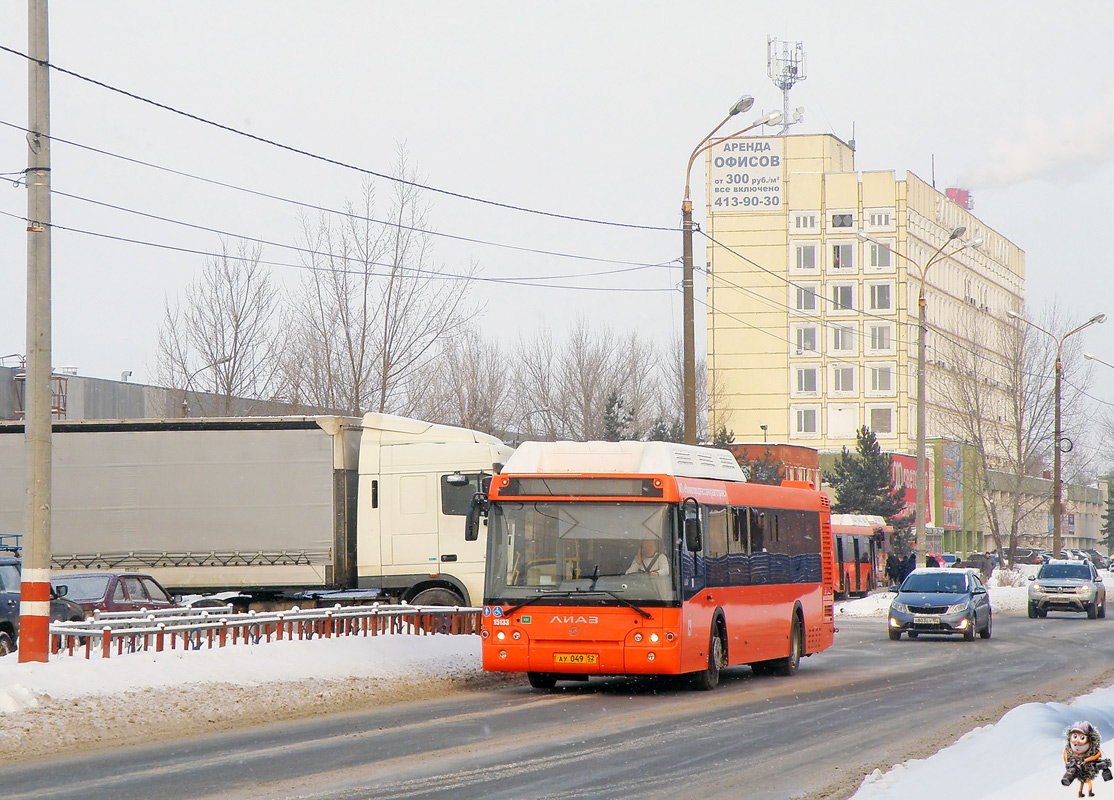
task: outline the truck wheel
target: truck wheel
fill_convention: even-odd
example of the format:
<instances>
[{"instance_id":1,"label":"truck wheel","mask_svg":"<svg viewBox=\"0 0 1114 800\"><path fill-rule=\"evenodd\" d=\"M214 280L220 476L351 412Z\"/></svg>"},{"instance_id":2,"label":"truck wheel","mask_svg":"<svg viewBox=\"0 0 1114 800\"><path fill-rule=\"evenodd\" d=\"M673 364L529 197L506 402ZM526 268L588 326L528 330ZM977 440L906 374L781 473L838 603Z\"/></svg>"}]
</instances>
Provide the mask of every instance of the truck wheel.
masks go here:
<instances>
[{"instance_id":1,"label":"truck wheel","mask_svg":"<svg viewBox=\"0 0 1114 800\"><path fill-rule=\"evenodd\" d=\"M11 637L7 632L0 632L0 656L4 656L14 652L15 646Z\"/></svg>"},{"instance_id":2,"label":"truck wheel","mask_svg":"<svg viewBox=\"0 0 1114 800\"><path fill-rule=\"evenodd\" d=\"M551 689L555 687L557 679L554 675L544 673L531 672L527 673L530 686L536 689Z\"/></svg>"},{"instance_id":3,"label":"truck wheel","mask_svg":"<svg viewBox=\"0 0 1114 800\"><path fill-rule=\"evenodd\" d=\"M1091 603L1086 605L1086 609L1087 615L1089 619L1096 619L1098 615L1097 612L1097 601Z\"/></svg>"},{"instance_id":4,"label":"truck wheel","mask_svg":"<svg viewBox=\"0 0 1114 800\"><path fill-rule=\"evenodd\" d=\"M410 605L425 606L463 606L464 602L462 597L452 590L443 588L431 588L421 591L409 600Z\"/></svg>"},{"instance_id":5,"label":"truck wheel","mask_svg":"<svg viewBox=\"0 0 1114 800\"><path fill-rule=\"evenodd\" d=\"M1038 617L1038 612L1036 604L1030 602L1028 605L1028 618L1034 619Z\"/></svg>"}]
</instances>

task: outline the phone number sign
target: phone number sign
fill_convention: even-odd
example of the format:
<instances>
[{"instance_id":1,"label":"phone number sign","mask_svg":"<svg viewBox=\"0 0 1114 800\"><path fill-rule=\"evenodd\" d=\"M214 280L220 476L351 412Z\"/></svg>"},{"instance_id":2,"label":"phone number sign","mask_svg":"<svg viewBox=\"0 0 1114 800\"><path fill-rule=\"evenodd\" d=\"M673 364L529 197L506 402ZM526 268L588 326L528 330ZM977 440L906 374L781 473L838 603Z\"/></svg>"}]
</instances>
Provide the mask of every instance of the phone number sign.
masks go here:
<instances>
[{"instance_id":1,"label":"phone number sign","mask_svg":"<svg viewBox=\"0 0 1114 800\"><path fill-rule=\"evenodd\" d=\"M709 175L712 212L752 211L780 211L783 201L783 137L757 139L732 139L719 142L710 149L711 163Z\"/></svg>"}]
</instances>

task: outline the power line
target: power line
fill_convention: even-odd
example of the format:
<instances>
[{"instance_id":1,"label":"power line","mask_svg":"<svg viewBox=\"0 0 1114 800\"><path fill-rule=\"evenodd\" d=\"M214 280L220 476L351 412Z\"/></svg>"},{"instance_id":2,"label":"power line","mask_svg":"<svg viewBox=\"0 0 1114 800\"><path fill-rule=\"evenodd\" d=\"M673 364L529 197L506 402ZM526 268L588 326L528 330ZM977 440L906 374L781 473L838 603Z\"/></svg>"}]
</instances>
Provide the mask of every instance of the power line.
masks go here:
<instances>
[{"instance_id":1,"label":"power line","mask_svg":"<svg viewBox=\"0 0 1114 800\"><path fill-rule=\"evenodd\" d=\"M51 142L63 144L140 166L220 187L283 203L364 222L369 222L407 231L418 232L446 239L548 256L605 263L637 265L641 262L628 261L526 247L440 232L435 230L406 225L390 220L383 220L248 188L145 161L55 136L49 136ZM30 132L26 127L0 119L0 125L26 133ZM23 176L23 171L8 173L0 173L0 176Z\"/></svg>"},{"instance_id":2,"label":"power line","mask_svg":"<svg viewBox=\"0 0 1114 800\"><path fill-rule=\"evenodd\" d=\"M225 253L220 253L153 242L60 225L52 222L51 229L103 239L176 252L213 258L224 258L237 261L249 261L269 266L285 267L314 272L322 272L363 276L366 272L358 270L348 270L329 267L317 267L286 262L278 262ZM505 278L455 274L405 267L379 262L366 262L370 266L375 266L438 280L462 280L530 287L587 291L660 292L674 292L676 288L574 286L540 283L524 277ZM0 215L24 222L28 221L26 217L1 210Z\"/></svg>"},{"instance_id":3,"label":"power line","mask_svg":"<svg viewBox=\"0 0 1114 800\"><path fill-rule=\"evenodd\" d=\"M518 212L575 222L638 230L677 232L676 228L625 223L556 213L486 199L411 181L372 170L291 146L226 125L148 98L64 68L52 63L46 63L48 68L98 87L200 123L279 149L373 177L467 201ZM28 60L34 60L27 53L0 44L0 50L16 55Z\"/></svg>"},{"instance_id":4,"label":"power line","mask_svg":"<svg viewBox=\"0 0 1114 800\"><path fill-rule=\"evenodd\" d=\"M326 257L332 259L341 258L332 252L258 238L153 214L146 212L52 189L52 195L63 197L169 224L173 224L192 229L294 251L302 254ZM530 280L557 280L582 277L593 277L626 273L634 271L668 266L668 262L661 264L640 264L636 266L612 270L604 270L592 272L551 275L531 276ZM392 266L374 262L370 262L377 266Z\"/></svg>"}]
</instances>

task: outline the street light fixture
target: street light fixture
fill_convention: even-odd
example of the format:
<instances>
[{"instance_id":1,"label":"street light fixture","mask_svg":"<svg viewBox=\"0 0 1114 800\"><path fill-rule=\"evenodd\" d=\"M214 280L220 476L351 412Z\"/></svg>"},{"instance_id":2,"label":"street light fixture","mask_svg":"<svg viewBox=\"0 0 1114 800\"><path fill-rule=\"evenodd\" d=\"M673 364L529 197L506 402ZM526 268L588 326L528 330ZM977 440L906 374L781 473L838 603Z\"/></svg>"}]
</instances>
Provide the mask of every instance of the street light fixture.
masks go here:
<instances>
[{"instance_id":1,"label":"street light fixture","mask_svg":"<svg viewBox=\"0 0 1114 800\"><path fill-rule=\"evenodd\" d=\"M225 356L217 360L199 368L188 375L183 392L182 409L182 416L186 418L189 414L188 393L191 391L192 381L198 374L206 370L228 362L232 360L232 356Z\"/></svg>"},{"instance_id":2,"label":"street light fixture","mask_svg":"<svg viewBox=\"0 0 1114 800\"><path fill-rule=\"evenodd\" d=\"M1094 324L1103 324L1106 320L1106 315L1102 313L1097 314L1081 325L1057 338L1053 333L1030 321L1009 308L1005 314L1051 337L1056 344L1055 377L1054 450L1053 501L1053 558L1060 558L1062 539L1062 487L1061 460L1063 439L1061 425L1061 394L1062 362L1061 358L1063 343L1069 337Z\"/></svg>"},{"instance_id":3,"label":"street light fixture","mask_svg":"<svg viewBox=\"0 0 1114 800\"><path fill-rule=\"evenodd\" d=\"M694 312L692 204L690 198L690 183L692 166L698 155L714 145L709 141L733 116L747 111L753 106L754 98L744 94L729 110L727 116L694 148L687 165L684 197L682 205L683 227L683 408L685 444L697 444L696 427L695 331ZM731 139L763 125L780 123L781 112L772 112L761 117L750 125L724 138Z\"/></svg>"},{"instance_id":4,"label":"street light fixture","mask_svg":"<svg viewBox=\"0 0 1114 800\"><path fill-rule=\"evenodd\" d=\"M925 518L927 498L926 433L926 335L927 329L925 287L927 273L935 263L952 257L965 250L979 248L983 243L983 238L979 236L965 242L958 248L945 252L949 244L960 239L966 231L966 226L957 226L951 230L948 237L922 267L916 261L863 231L857 231L858 238L874 243L913 265L920 273L918 304L919 332L917 358L917 416L915 518L917 543L922 549L925 545Z\"/></svg>"},{"instance_id":5,"label":"street light fixture","mask_svg":"<svg viewBox=\"0 0 1114 800\"><path fill-rule=\"evenodd\" d=\"M1084 353L1083 355L1084 359L1088 360L1092 360L1111 368L1114 369L1114 365L1090 353Z\"/></svg>"}]
</instances>

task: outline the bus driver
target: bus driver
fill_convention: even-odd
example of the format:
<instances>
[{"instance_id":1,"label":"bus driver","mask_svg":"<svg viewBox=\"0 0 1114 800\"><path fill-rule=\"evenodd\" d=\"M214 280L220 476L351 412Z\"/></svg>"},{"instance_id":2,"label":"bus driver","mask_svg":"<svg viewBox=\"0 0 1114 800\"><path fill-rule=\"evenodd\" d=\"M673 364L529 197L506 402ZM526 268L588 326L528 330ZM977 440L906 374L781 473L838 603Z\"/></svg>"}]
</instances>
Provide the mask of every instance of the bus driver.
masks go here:
<instances>
[{"instance_id":1,"label":"bus driver","mask_svg":"<svg viewBox=\"0 0 1114 800\"><path fill-rule=\"evenodd\" d=\"M626 572L628 574L643 574L669 576L669 568L668 559L659 552L657 539L644 539L641 544L639 552Z\"/></svg>"}]
</instances>

